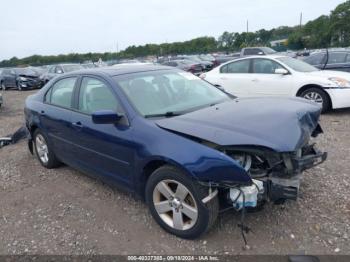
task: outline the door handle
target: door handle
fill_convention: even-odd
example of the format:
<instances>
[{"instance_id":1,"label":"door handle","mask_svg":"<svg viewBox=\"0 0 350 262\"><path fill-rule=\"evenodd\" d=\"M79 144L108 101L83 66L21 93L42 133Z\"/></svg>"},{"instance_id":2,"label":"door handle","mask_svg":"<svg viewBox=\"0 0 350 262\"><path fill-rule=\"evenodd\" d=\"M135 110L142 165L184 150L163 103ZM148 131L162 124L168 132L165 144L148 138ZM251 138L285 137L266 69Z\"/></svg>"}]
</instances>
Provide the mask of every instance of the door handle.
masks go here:
<instances>
[{"instance_id":1,"label":"door handle","mask_svg":"<svg viewBox=\"0 0 350 262\"><path fill-rule=\"evenodd\" d=\"M220 77L221 80L227 80L227 78L225 77Z\"/></svg>"},{"instance_id":2,"label":"door handle","mask_svg":"<svg viewBox=\"0 0 350 262\"><path fill-rule=\"evenodd\" d=\"M258 82L260 80L256 79L252 79L253 82Z\"/></svg>"},{"instance_id":3,"label":"door handle","mask_svg":"<svg viewBox=\"0 0 350 262\"><path fill-rule=\"evenodd\" d=\"M83 126L81 122L80 121L72 123L72 125L75 129L80 130L81 130Z\"/></svg>"}]
</instances>

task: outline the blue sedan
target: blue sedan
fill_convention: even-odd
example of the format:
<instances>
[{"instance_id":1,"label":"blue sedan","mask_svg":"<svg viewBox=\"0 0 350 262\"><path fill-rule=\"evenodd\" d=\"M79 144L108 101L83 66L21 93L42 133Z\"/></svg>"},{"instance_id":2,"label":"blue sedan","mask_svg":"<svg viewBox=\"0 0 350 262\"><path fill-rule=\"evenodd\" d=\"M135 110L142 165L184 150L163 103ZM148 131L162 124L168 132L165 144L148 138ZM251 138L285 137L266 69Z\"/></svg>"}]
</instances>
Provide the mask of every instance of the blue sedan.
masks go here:
<instances>
[{"instance_id":1,"label":"blue sedan","mask_svg":"<svg viewBox=\"0 0 350 262\"><path fill-rule=\"evenodd\" d=\"M326 158L326 154L319 151L309 141L311 136L316 136L323 131L318 123L321 109L317 104L300 98L251 98L239 99L189 73L169 67L152 65L126 66L115 68L82 70L62 75L51 80L43 89L27 98L25 106L26 125L30 133L29 148L35 154L42 165L47 168L54 168L64 163L97 178L131 192L145 200L153 217L165 230L182 238L196 238L205 232L214 224L220 209L230 207L240 210L259 207L267 201L279 202L297 198L302 171L322 163Z\"/></svg>"}]
</instances>

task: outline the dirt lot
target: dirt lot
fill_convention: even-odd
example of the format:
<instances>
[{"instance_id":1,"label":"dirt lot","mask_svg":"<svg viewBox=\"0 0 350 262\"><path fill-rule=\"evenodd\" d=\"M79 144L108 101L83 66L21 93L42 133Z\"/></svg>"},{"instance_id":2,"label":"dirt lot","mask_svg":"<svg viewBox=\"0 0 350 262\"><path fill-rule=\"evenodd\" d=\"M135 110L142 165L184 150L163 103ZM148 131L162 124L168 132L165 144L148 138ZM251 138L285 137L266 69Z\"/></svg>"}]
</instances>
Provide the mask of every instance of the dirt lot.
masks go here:
<instances>
[{"instance_id":1,"label":"dirt lot","mask_svg":"<svg viewBox=\"0 0 350 262\"><path fill-rule=\"evenodd\" d=\"M232 212L223 214L214 228L200 239L195 241L181 240L164 232L153 220L145 204L119 191L86 176L66 166L53 170L45 170L28 151L25 142L0 149L0 254L185 254L288 254L292 253L305 254L350 254L350 129L350 110L342 110L323 115L321 122L326 133L318 138L319 147L329 152L329 158L327 162L305 174L301 189L300 199L296 202L289 202L281 206L267 205L262 212L248 214L246 222L254 231L247 236L251 250L242 250L243 242L238 228L239 214ZM5 91L4 95L5 105L0 110L0 136L13 132L23 123L23 107L25 98L33 92Z\"/></svg>"}]
</instances>

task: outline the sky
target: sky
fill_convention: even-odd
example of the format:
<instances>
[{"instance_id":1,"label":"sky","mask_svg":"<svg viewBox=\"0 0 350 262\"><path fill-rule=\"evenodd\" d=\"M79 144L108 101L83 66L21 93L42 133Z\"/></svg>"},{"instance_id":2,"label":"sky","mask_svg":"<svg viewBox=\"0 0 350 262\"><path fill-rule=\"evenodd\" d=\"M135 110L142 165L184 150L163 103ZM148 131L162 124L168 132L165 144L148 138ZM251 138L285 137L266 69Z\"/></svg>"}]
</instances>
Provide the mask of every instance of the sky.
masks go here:
<instances>
[{"instance_id":1,"label":"sky","mask_svg":"<svg viewBox=\"0 0 350 262\"><path fill-rule=\"evenodd\" d=\"M142 45L148 43L159 43L189 40L196 37L205 36L212 36L217 37L225 31L234 32L241 32L246 30L246 21L249 20L249 31L255 31L263 28L268 29L284 25L292 26L299 23L300 12L303 12L303 23L316 18L323 14L327 14L345 0L9 0L0 0L1 4L0 27L0 60L8 59L14 56L21 58L35 54L42 55L52 55L72 53L101 52L113 52L124 49L130 45Z\"/></svg>"}]
</instances>

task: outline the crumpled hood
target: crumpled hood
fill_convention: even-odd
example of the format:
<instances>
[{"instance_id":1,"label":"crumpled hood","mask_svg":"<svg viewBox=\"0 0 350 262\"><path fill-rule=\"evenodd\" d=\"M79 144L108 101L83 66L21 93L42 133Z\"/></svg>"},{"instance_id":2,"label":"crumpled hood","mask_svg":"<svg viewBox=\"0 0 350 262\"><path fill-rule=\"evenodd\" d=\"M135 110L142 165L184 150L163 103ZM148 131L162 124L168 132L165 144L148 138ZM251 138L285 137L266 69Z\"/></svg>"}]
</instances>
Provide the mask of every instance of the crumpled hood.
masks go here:
<instances>
[{"instance_id":1,"label":"crumpled hood","mask_svg":"<svg viewBox=\"0 0 350 262\"><path fill-rule=\"evenodd\" d=\"M244 98L234 100L214 106L206 108L176 117L162 119L154 121L160 127L172 131L195 137L224 146L245 145L262 146L270 148L278 152L291 152L296 150L306 144L315 128L317 127L321 110L320 106L315 103L299 98Z\"/></svg>"}]
</instances>

